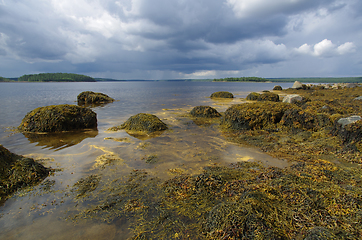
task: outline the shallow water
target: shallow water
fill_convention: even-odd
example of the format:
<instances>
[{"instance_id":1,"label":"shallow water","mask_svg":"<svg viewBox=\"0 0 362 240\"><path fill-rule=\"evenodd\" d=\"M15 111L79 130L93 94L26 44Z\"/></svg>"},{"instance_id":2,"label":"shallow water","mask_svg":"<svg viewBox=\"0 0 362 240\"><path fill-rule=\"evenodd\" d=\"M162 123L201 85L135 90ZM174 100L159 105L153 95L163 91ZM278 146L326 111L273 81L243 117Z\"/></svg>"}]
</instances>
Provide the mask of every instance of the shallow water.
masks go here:
<instances>
[{"instance_id":1,"label":"shallow water","mask_svg":"<svg viewBox=\"0 0 362 240\"><path fill-rule=\"evenodd\" d=\"M0 83L0 97L2 105L0 107L0 143L14 153L43 160L44 165L59 170L36 187L17 193L0 207L0 239L126 239L133 235L128 229L129 219L121 218L110 223L102 221L84 221L79 218L73 221L77 214L88 206L97 205L98 198L90 193L86 198L78 198L74 189L74 184L81 179L93 175L101 178L99 188L104 189L116 179L125 179L136 170L145 170L151 178L156 178L162 182L180 174L198 175L205 167L215 165L226 165L240 161L259 161L268 166L286 167L288 163L281 159L275 159L255 149L230 143L220 131L216 123L205 124L191 119L186 115L194 106L203 105L211 106L223 113L230 105L239 103L252 91L271 90L276 84L270 83L224 83L202 82L160 82L52 83ZM118 101L109 104L92 108L97 113L98 125L97 130L58 134L29 136L9 131L10 127L17 127L26 113L37 107L55 104L76 104L76 96L81 92L87 90L104 93ZM125 131L112 132L106 129L124 122L127 118L141 112L155 114L168 125L169 129L156 136L145 138L130 135ZM208 97L215 91L228 91L234 94L235 98L231 100L213 100ZM292 83L277 84L285 88L291 87Z\"/></svg>"}]
</instances>

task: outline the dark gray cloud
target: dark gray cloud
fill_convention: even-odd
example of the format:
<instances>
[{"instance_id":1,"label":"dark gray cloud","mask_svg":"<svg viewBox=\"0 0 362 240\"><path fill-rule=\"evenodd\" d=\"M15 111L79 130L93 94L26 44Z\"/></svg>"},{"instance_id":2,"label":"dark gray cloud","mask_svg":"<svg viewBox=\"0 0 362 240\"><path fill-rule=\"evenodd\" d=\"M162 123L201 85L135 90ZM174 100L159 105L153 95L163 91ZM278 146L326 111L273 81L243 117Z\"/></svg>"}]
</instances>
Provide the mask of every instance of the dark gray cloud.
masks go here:
<instances>
[{"instance_id":1,"label":"dark gray cloud","mask_svg":"<svg viewBox=\"0 0 362 240\"><path fill-rule=\"evenodd\" d=\"M360 75L361 63L360 56L362 31L361 0L273 0L202 0L198 1L186 0L173 1L165 0L77 0L50 1L32 0L24 1L0 0L0 76L13 77L10 73L43 72L76 72L98 76L121 78L154 78L158 76L169 77L209 77L233 74L240 75L267 75L293 76L292 69L300 69L307 76L317 74L347 74ZM331 66L328 71L328 65L319 72L306 62L313 62L324 66L326 57ZM346 68L335 66L345 66L347 61L350 67ZM9 69L9 62L16 63Z\"/></svg>"}]
</instances>

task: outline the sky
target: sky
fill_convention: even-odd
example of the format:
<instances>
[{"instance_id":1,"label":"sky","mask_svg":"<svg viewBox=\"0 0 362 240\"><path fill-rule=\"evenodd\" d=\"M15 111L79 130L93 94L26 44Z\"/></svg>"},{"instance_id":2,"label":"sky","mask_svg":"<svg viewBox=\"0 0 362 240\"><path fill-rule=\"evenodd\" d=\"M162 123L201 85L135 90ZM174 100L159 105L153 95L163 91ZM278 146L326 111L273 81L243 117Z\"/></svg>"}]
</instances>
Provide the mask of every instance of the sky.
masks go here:
<instances>
[{"instance_id":1,"label":"sky","mask_svg":"<svg viewBox=\"0 0 362 240\"><path fill-rule=\"evenodd\" d=\"M345 77L362 76L362 0L356 0L117 0L0 0L0 77L19 77L25 74L61 72L83 74L94 77L120 79L208 79L230 77L245 77L252 76L270 78L293 77Z\"/></svg>"}]
</instances>

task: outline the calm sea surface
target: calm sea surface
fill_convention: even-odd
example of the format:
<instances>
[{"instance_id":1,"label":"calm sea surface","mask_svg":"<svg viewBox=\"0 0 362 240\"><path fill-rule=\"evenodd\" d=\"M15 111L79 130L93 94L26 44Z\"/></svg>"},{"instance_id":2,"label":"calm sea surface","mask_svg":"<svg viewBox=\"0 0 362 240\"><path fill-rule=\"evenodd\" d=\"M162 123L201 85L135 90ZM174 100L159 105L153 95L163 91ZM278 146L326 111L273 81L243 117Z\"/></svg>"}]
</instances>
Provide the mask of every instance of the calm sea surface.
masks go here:
<instances>
[{"instance_id":1,"label":"calm sea surface","mask_svg":"<svg viewBox=\"0 0 362 240\"><path fill-rule=\"evenodd\" d=\"M128 176L136 170L142 170L164 182L178 174L199 174L204 167L212 165L225 165L240 161L260 161L266 165L284 167L287 163L264 154L255 149L247 148L228 142L219 130L217 124L199 125L186 115L193 107L201 105L211 106L222 112L233 104L242 103L247 94L254 91L272 90L275 85L280 85L284 88L292 87L292 83L247 83L215 82L147 81L145 82L107 82L85 83L0 83L0 143L14 153L42 160L44 165L59 170L36 187L19 192L0 206L0 239L127 239L133 235L127 220L108 222L97 220L91 221L73 220L91 204L97 204L101 199L88 195L80 200L75 193L74 184L81 179L85 179L91 175L101 179L100 186L105 186L116 179ZM98 125L97 130L74 133L65 133L32 137L11 131L12 127L17 127L28 112L38 107L59 104L76 104L77 95L83 91L92 91L104 93L117 100L113 103L91 108L97 113ZM157 137L141 138L129 135L126 131L111 132L106 129L121 124L131 116L141 112L155 114L170 127ZM231 100L213 100L208 97L215 91L228 91L234 94L235 98Z\"/></svg>"}]
</instances>

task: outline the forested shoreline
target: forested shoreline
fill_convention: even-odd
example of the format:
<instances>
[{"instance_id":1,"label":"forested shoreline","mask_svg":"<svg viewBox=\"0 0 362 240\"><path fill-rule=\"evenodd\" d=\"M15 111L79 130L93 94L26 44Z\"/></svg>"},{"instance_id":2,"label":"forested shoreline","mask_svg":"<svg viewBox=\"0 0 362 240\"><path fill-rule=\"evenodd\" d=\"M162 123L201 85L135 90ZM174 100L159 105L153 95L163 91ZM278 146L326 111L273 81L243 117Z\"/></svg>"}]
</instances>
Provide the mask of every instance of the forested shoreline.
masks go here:
<instances>
[{"instance_id":1,"label":"forested shoreline","mask_svg":"<svg viewBox=\"0 0 362 240\"><path fill-rule=\"evenodd\" d=\"M36 74L24 75L18 78L18 81L23 82L97 82L94 78L84 75L68 73L39 73L41 74Z\"/></svg>"}]
</instances>

